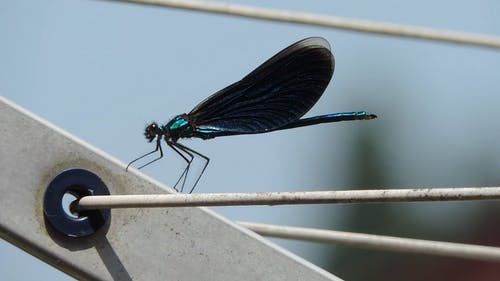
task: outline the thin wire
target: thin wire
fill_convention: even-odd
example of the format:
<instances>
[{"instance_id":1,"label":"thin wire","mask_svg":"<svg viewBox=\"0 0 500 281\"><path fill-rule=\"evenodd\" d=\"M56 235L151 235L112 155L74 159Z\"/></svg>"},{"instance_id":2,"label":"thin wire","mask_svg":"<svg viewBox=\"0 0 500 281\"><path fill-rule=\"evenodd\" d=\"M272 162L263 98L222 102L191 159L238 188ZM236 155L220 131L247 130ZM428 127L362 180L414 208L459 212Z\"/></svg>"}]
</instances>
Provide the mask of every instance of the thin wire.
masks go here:
<instances>
[{"instance_id":1,"label":"thin wire","mask_svg":"<svg viewBox=\"0 0 500 281\"><path fill-rule=\"evenodd\" d=\"M414 38L460 44L472 45L493 48L500 48L500 37L496 36L451 31L396 24L376 22L354 19L331 16L326 16L315 14L263 8L250 6L226 3L192 0L113 0L116 1L158 6L199 11L258 19L320 26L325 27L342 29L367 33L372 33L393 36Z\"/></svg>"},{"instance_id":2,"label":"thin wire","mask_svg":"<svg viewBox=\"0 0 500 281\"><path fill-rule=\"evenodd\" d=\"M495 262L500 262L500 248L496 247L445 242L434 241L386 236L318 229L262 224L247 222L237 222L241 225L261 235L289 239L293 239L348 246L357 248L376 249L388 251L404 252L434 255Z\"/></svg>"},{"instance_id":3,"label":"thin wire","mask_svg":"<svg viewBox=\"0 0 500 281\"><path fill-rule=\"evenodd\" d=\"M326 191L296 192L275 192L253 193L222 193L200 194L167 194L87 196L74 203L75 210L122 208L167 207L220 206L249 205L268 205L301 204L349 203L388 202L435 201L489 200L500 199L500 187L470 187L468 188L440 188L406 189L364 190Z\"/></svg>"}]
</instances>

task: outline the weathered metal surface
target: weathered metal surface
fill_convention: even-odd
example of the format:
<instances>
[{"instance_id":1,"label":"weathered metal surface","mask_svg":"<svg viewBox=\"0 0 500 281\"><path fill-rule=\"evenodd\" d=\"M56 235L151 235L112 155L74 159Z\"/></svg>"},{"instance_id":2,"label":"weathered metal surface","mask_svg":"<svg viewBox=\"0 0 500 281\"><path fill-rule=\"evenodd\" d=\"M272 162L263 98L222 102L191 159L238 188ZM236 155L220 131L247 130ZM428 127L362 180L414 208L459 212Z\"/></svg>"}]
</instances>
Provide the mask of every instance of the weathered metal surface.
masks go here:
<instances>
[{"instance_id":1,"label":"weathered metal surface","mask_svg":"<svg viewBox=\"0 0 500 281\"><path fill-rule=\"evenodd\" d=\"M102 179L113 194L152 194L165 193L170 189L134 170L126 172L122 163L6 100L0 96L0 213L0 237L57 268L79 279L94 280L339 280L335 276L278 247L257 235L204 208L161 208L113 210L109 227L86 239L69 239L47 229L43 214L43 195L50 180L61 171L75 167L90 170Z\"/></svg>"}]
</instances>

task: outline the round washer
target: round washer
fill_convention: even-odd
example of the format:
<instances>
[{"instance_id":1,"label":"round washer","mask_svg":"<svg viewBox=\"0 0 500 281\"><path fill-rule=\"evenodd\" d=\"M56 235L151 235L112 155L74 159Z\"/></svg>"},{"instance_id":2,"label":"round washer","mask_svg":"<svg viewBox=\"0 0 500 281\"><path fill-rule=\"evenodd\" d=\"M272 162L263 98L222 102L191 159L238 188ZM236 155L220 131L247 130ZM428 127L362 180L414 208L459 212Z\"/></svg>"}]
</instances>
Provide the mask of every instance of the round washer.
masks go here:
<instances>
[{"instance_id":1,"label":"round washer","mask_svg":"<svg viewBox=\"0 0 500 281\"><path fill-rule=\"evenodd\" d=\"M66 236L75 238L88 236L93 234L110 220L112 212L108 209L83 211L74 216L72 216L63 209L63 196L69 192L78 199L85 196L96 195L110 195L109 190L101 179L96 174L84 169L77 168L64 171L52 179L46 190L44 197L44 215L46 219L55 230Z\"/></svg>"}]
</instances>

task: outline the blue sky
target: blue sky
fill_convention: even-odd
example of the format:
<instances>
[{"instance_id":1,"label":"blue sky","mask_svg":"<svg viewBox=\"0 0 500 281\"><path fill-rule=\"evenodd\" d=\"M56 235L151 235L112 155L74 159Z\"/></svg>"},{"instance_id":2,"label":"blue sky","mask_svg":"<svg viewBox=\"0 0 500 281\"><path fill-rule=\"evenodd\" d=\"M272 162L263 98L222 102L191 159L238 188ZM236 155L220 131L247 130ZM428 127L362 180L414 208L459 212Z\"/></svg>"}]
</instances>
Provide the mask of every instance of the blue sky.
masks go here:
<instances>
[{"instance_id":1,"label":"blue sky","mask_svg":"<svg viewBox=\"0 0 500 281\"><path fill-rule=\"evenodd\" d=\"M197 188L197 192L239 192L366 188L442 187L492 185L499 183L500 156L500 132L498 128L500 93L499 72L500 54L498 50L364 34L330 29L120 3L108 1L0 1L0 94L8 98L97 147L126 162L154 148L142 138L143 127L153 120L164 123L177 114L188 112L198 103L214 92L239 79L286 46L305 37L322 36L330 42L336 59L334 78L323 96L307 116L345 111L367 110L380 116L377 120L324 125L259 135L230 137L211 140L187 140L182 143L212 158L210 164ZM289 1L285 2L245 1L250 5L470 32L500 35L499 1L385 1ZM333 223L342 229L343 215L350 209L340 207L333 210L325 206L296 206L292 207L257 207L215 208L232 219L301 226L322 227ZM68 277L1 241L0 246L0 272L10 280L43 279L64 280ZM364 164L382 169L390 175L387 181L356 184L357 170L353 156L365 136L370 136L370 151L382 160ZM184 163L174 152L166 151L165 159L142 171L167 184L173 184ZM302 243L276 241L281 245L321 266L321 247ZM431 225L446 222L452 227L461 228L449 221L449 214L466 215L455 204L428 219ZM421 217L434 211L415 208Z\"/></svg>"}]
</instances>

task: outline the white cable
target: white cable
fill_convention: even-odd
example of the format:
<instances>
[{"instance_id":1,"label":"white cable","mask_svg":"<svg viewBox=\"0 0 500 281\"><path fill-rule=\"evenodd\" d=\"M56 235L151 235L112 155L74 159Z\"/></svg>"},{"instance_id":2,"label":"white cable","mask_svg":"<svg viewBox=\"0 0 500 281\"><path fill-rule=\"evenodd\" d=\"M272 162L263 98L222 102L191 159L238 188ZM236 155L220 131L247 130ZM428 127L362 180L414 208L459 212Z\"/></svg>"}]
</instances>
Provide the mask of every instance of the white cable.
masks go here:
<instances>
[{"instance_id":1,"label":"white cable","mask_svg":"<svg viewBox=\"0 0 500 281\"><path fill-rule=\"evenodd\" d=\"M121 208L164 207L213 206L252 205L311 204L342 203L392 202L433 201L464 200L485 200L500 199L500 187L470 187L468 188L440 188L406 189L364 190L324 191L296 192L275 192L253 193L222 193L200 194L165 194L88 196L81 198L75 205L77 210Z\"/></svg>"},{"instance_id":2,"label":"white cable","mask_svg":"<svg viewBox=\"0 0 500 281\"><path fill-rule=\"evenodd\" d=\"M500 262L500 248L495 247L455 243L424 240L357 233L327 230L308 228L284 226L280 226L247 222L237 222L241 225L261 235L289 239L293 239L333 244L360 248L375 249L388 251L405 252L461 258L496 262Z\"/></svg>"},{"instance_id":3,"label":"white cable","mask_svg":"<svg viewBox=\"0 0 500 281\"><path fill-rule=\"evenodd\" d=\"M492 48L500 48L500 37L496 36L476 34L443 30L387 23L374 22L340 17L319 15L315 14L263 8L250 6L226 3L192 0L114 0L117 1L126 2L191 10L245 17L250 18L269 20L274 21L295 23L342 29L361 32L372 33L394 36L415 38L438 41L443 41L451 43L473 45Z\"/></svg>"}]
</instances>

